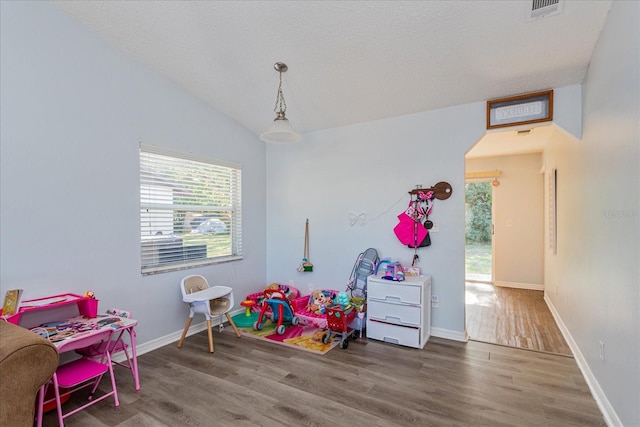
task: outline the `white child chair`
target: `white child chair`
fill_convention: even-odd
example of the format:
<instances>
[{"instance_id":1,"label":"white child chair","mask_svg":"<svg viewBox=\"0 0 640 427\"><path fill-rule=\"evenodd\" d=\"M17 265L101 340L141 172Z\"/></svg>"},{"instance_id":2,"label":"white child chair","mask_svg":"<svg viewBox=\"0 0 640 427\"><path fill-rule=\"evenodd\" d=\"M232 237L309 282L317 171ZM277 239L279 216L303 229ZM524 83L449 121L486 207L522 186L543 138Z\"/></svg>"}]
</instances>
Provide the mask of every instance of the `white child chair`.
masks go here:
<instances>
[{"instance_id":1,"label":"white child chair","mask_svg":"<svg viewBox=\"0 0 640 427\"><path fill-rule=\"evenodd\" d=\"M220 329L223 329L222 315L224 314L228 320L238 338L240 337L240 333L228 312L234 307L234 301L232 288L225 286L216 286L210 287L206 279L200 275L191 275L182 279L180 287L182 293L183 301L188 303L190 308L190 313L177 347L181 348L184 340L195 314L200 313L205 315L207 322L209 345L209 351L213 354L214 348L211 319L215 316L220 316Z\"/></svg>"}]
</instances>

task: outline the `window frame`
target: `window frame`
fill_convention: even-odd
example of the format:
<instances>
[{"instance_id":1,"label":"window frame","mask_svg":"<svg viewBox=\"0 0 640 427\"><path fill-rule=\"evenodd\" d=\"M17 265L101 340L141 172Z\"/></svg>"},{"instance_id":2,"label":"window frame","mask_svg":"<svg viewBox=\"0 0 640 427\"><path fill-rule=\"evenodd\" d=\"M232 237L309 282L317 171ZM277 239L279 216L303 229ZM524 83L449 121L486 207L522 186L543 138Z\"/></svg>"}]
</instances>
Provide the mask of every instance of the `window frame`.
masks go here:
<instances>
[{"instance_id":1,"label":"window frame","mask_svg":"<svg viewBox=\"0 0 640 427\"><path fill-rule=\"evenodd\" d=\"M234 261L243 259L242 232L242 165L236 162L211 158L191 153L186 153L139 143L139 218L140 270L142 275L147 275L180 270ZM180 193L192 194L194 200L197 198L191 190L198 187L194 178L204 177L200 182L222 182L219 192L213 192L206 202L214 199L227 200L226 204L176 203ZM224 225L224 231L191 236L195 231L193 220L200 217L206 218L199 223L218 217ZM215 249L211 239L217 239L225 243L228 237L229 241L221 246L225 253L221 255L209 254ZM206 241L197 245L185 244L193 238ZM200 176L194 171L204 171ZM200 216L193 216L198 211ZM207 186L206 191L213 190ZM190 219L187 226L187 215Z\"/></svg>"}]
</instances>

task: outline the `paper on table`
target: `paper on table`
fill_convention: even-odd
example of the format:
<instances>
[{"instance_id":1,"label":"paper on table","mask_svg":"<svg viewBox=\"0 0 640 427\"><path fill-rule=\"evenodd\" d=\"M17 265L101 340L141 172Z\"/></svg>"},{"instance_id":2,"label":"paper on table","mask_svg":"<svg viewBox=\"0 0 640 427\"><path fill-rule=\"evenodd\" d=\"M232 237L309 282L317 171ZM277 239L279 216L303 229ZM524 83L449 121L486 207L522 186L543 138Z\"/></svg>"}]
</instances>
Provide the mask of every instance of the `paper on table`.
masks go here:
<instances>
[{"instance_id":1,"label":"paper on table","mask_svg":"<svg viewBox=\"0 0 640 427\"><path fill-rule=\"evenodd\" d=\"M41 299L41 300L25 302L21 304L21 307L36 307L53 304L60 302L66 301L69 297L53 297L51 298Z\"/></svg>"}]
</instances>

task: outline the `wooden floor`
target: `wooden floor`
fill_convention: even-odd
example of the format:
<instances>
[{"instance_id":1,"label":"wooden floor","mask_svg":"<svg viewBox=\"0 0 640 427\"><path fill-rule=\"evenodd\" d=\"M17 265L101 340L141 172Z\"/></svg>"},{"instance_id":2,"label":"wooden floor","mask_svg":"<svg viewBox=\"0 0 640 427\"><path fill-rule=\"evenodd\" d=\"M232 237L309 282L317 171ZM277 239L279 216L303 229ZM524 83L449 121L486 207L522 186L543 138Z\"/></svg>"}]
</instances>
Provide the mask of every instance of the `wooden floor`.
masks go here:
<instances>
[{"instance_id":1,"label":"wooden floor","mask_svg":"<svg viewBox=\"0 0 640 427\"><path fill-rule=\"evenodd\" d=\"M66 419L66 426L98 427L109 426L129 427L166 426L367 426L606 426L605 422L573 358L475 342L464 343L431 337L424 349L420 350L364 339L353 341L346 350L336 348L321 356L262 341L236 337L229 332L215 331L215 354L208 353L206 331L187 338L181 350L174 343L140 356L139 360L142 389L136 393L129 371L118 367L117 374L121 404L117 409L109 398ZM45 415L45 426L56 426L55 411ZM72 408L81 397L78 393L66 405Z\"/></svg>"},{"instance_id":2,"label":"wooden floor","mask_svg":"<svg viewBox=\"0 0 640 427\"><path fill-rule=\"evenodd\" d=\"M507 288L485 283L466 282L466 306L467 332L472 340L481 341L538 351L561 354L569 356L573 355L545 301L543 292L524 289Z\"/></svg>"},{"instance_id":3,"label":"wooden floor","mask_svg":"<svg viewBox=\"0 0 640 427\"><path fill-rule=\"evenodd\" d=\"M472 282L466 282L466 313L467 331L471 339L486 342L538 351L549 352L571 356L572 352L561 333L544 299L543 291L526 290L495 286L491 284Z\"/></svg>"}]
</instances>

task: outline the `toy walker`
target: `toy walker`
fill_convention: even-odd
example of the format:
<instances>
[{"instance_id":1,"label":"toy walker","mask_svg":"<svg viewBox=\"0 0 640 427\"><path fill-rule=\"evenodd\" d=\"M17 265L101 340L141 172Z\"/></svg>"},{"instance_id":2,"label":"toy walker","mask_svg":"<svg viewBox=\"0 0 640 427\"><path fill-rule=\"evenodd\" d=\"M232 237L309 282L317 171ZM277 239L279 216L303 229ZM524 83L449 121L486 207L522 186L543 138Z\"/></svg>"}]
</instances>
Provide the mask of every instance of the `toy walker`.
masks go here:
<instances>
[{"instance_id":1,"label":"toy walker","mask_svg":"<svg viewBox=\"0 0 640 427\"><path fill-rule=\"evenodd\" d=\"M353 306L345 311L338 304L327 308L326 313L328 330L323 334L322 341L324 344L328 344L332 337L339 337L340 341L339 345L341 349L347 349L349 337L353 340L357 339L356 330L349 327L349 326L354 319L356 314L356 310Z\"/></svg>"},{"instance_id":2,"label":"toy walker","mask_svg":"<svg viewBox=\"0 0 640 427\"><path fill-rule=\"evenodd\" d=\"M291 305L284 292L277 290L265 290L261 309L257 320L253 326L254 330L262 330L266 315L267 309L271 308L272 314L270 320L276 324L275 332L279 335L283 335L285 331L284 321L290 322L293 327L297 325L299 320L294 313Z\"/></svg>"}]
</instances>

